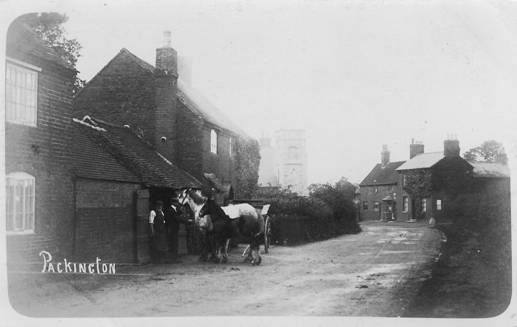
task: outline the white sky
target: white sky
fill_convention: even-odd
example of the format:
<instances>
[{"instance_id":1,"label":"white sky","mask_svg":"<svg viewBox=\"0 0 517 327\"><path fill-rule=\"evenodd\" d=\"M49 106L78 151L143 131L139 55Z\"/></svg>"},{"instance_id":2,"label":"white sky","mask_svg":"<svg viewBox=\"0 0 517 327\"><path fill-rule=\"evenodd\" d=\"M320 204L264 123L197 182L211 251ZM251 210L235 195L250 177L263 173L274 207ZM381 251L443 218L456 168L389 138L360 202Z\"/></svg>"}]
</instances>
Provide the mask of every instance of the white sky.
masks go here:
<instances>
[{"instance_id":1,"label":"white sky","mask_svg":"<svg viewBox=\"0 0 517 327\"><path fill-rule=\"evenodd\" d=\"M279 128L305 128L308 137L309 182L335 181L342 175L358 183L380 159L381 144L389 144L392 161L408 159L410 138L424 141L427 151L440 151L445 137L452 133L458 135L462 152L488 139L515 141L510 135L515 115L517 65L511 61L517 59L517 10L513 4L471 1L462 5L449 1L265 1L88 1L62 1L60 7L70 18L66 26L69 36L77 38L84 47L78 65L82 78L91 79L123 46L154 65L155 48L161 45L162 30L172 30L174 47L180 55L189 57L192 64L193 85L251 135L256 137Z\"/></svg>"}]
</instances>

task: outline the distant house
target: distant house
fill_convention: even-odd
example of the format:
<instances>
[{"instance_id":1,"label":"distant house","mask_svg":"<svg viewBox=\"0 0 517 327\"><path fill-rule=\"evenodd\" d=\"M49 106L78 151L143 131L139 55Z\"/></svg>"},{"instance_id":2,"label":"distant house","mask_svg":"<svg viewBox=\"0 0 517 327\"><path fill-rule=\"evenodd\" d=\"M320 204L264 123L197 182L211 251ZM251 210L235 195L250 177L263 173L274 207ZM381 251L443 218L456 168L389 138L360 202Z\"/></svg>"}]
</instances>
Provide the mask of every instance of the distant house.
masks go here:
<instances>
[{"instance_id":1,"label":"distant house","mask_svg":"<svg viewBox=\"0 0 517 327\"><path fill-rule=\"evenodd\" d=\"M410 146L410 159L406 161L390 162L388 149L384 145L381 157L381 163L376 165L360 184L360 193L361 200L360 207L362 219L397 219L408 220L427 219L431 217L439 220L442 216L443 210L451 199L455 198L458 194L470 192L473 179L473 165L460 157L459 140L445 140L443 152L424 153L424 144L413 142Z\"/></svg>"},{"instance_id":2,"label":"distant house","mask_svg":"<svg viewBox=\"0 0 517 327\"><path fill-rule=\"evenodd\" d=\"M422 153L418 154L397 168L397 172L402 176L402 187L409 195L409 204L413 219L427 219L433 217L438 220L442 218L444 208L450 200L454 199L458 194L469 192L472 180L472 174L473 166L460 156L459 140L444 140L444 152Z\"/></svg>"},{"instance_id":3,"label":"distant house","mask_svg":"<svg viewBox=\"0 0 517 327\"><path fill-rule=\"evenodd\" d=\"M177 54L170 44L170 34L166 34L164 47L156 49L156 66L149 64L123 48L101 71L94 76L75 98L74 111L76 116L92 115L97 118L120 125L128 125L134 130L148 143L165 157L200 180L207 182L224 193L225 200L233 198L236 187L236 153L239 146L246 142L257 142L252 139L205 98L182 82L178 80L178 69Z\"/></svg>"},{"instance_id":4,"label":"distant house","mask_svg":"<svg viewBox=\"0 0 517 327\"><path fill-rule=\"evenodd\" d=\"M381 154L381 162L375 166L359 185L360 191L360 216L362 220L399 219L405 219L409 213L407 206L404 209L404 202L408 195L402 189L400 181L401 177L395 170L402 165L405 161L390 162L390 153L387 146L383 146Z\"/></svg>"}]
</instances>

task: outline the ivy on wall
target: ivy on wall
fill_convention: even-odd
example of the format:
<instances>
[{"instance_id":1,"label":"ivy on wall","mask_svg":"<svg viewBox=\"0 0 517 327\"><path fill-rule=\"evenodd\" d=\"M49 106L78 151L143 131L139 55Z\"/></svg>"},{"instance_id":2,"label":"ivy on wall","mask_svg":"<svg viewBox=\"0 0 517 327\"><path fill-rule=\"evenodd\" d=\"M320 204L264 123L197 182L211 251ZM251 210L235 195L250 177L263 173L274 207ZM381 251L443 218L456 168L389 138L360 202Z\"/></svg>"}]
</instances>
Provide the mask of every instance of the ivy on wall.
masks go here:
<instances>
[{"instance_id":1,"label":"ivy on wall","mask_svg":"<svg viewBox=\"0 0 517 327\"><path fill-rule=\"evenodd\" d=\"M235 192L236 198L251 198L257 188L258 178L258 173L260 161L260 147L258 141L253 139L238 138L236 141L235 158L235 173L234 178Z\"/></svg>"}]
</instances>

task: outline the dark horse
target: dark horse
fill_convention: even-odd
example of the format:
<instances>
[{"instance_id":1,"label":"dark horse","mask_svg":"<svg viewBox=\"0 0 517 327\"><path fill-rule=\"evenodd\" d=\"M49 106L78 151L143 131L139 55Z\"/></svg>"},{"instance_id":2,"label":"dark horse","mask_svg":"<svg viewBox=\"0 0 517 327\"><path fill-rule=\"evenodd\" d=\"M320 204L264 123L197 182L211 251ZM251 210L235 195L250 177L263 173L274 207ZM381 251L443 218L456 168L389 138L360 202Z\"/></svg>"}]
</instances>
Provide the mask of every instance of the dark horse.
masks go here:
<instances>
[{"instance_id":1,"label":"dark horse","mask_svg":"<svg viewBox=\"0 0 517 327\"><path fill-rule=\"evenodd\" d=\"M206 231L208 235L212 236L218 255L220 262L227 262L230 239L241 238L246 240L250 247L250 250L246 258L251 264L256 265L260 264L261 260L259 253L259 246L264 234L264 220L261 214L249 204L240 204L227 206L221 208L214 200L203 198L199 191L195 191L190 189L185 189L180 196L180 202L189 205L195 214L195 221L197 226L201 229Z\"/></svg>"}]
</instances>

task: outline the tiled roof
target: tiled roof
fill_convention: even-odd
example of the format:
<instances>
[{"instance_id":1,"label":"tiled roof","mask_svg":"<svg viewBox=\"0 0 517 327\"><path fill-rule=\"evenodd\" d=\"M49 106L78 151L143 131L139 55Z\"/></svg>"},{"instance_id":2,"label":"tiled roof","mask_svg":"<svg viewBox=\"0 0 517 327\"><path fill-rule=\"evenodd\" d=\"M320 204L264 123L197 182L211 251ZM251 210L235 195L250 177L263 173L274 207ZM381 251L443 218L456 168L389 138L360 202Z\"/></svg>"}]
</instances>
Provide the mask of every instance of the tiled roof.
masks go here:
<instances>
[{"instance_id":1,"label":"tiled roof","mask_svg":"<svg viewBox=\"0 0 517 327\"><path fill-rule=\"evenodd\" d=\"M219 127L240 135L244 137L249 138L247 134L235 124L218 108L214 105L205 97L197 91L183 83L181 80L178 80L177 89L177 97L188 109L199 117L208 122ZM128 54L131 59L142 68L150 72L154 72L155 67L132 53L128 49L122 48L119 53Z\"/></svg>"},{"instance_id":2,"label":"tiled roof","mask_svg":"<svg viewBox=\"0 0 517 327\"><path fill-rule=\"evenodd\" d=\"M444 158L443 152L430 152L428 153L423 153L419 154L412 158L406 161L404 164L397 168L397 171L406 170L419 169L430 168Z\"/></svg>"},{"instance_id":3,"label":"tiled roof","mask_svg":"<svg viewBox=\"0 0 517 327\"><path fill-rule=\"evenodd\" d=\"M133 131L128 128L117 126L88 117L86 117L81 120L74 119L75 125L83 133L87 135L90 140L97 144L109 153L123 166L140 178L142 183L150 186L161 187L180 188L187 187L200 188L203 184L190 174L181 169L157 152L148 144L137 136Z\"/></svg>"},{"instance_id":4,"label":"tiled roof","mask_svg":"<svg viewBox=\"0 0 517 327\"><path fill-rule=\"evenodd\" d=\"M360 186L385 185L396 184L398 180L398 174L395 170L405 162L403 161L399 161L397 162L391 162L387 164L384 168L381 164L377 164L360 184Z\"/></svg>"},{"instance_id":5,"label":"tiled roof","mask_svg":"<svg viewBox=\"0 0 517 327\"><path fill-rule=\"evenodd\" d=\"M474 167L473 172L474 177L497 178L510 178L510 171L508 166L499 163L477 162L469 162Z\"/></svg>"},{"instance_id":6,"label":"tiled roof","mask_svg":"<svg viewBox=\"0 0 517 327\"><path fill-rule=\"evenodd\" d=\"M8 29L7 46L7 56L19 53L30 54L34 56L60 65L69 69L74 70L71 66L39 37L29 26L24 23L17 22L13 22Z\"/></svg>"}]
</instances>

